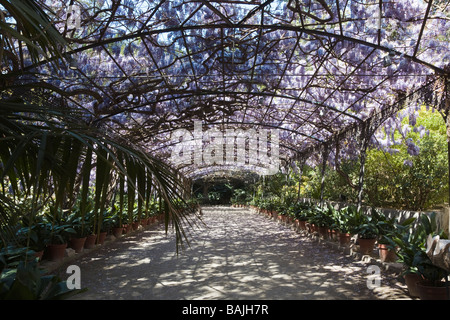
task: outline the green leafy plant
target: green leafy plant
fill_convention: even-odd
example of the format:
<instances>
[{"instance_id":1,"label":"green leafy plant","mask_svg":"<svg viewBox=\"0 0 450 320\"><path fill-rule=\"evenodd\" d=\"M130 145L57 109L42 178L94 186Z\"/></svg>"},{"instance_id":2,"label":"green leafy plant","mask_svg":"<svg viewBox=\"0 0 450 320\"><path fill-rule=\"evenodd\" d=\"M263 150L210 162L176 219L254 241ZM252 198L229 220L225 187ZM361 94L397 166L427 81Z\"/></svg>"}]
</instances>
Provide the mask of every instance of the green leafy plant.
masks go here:
<instances>
[{"instance_id":1,"label":"green leafy plant","mask_svg":"<svg viewBox=\"0 0 450 320\"><path fill-rule=\"evenodd\" d=\"M104 213L104 217L103 215L101 230L104 232L108 232L114 227L120 227L121 221L121 220L118 214L115 210L116 209L112 209L110 210L105 210Z\"/></svg>"},{"instance_id":2,"label":"green leafy plant","mask_svg":"<svg viewBox=\"0 0 450 320\"><path fill-rule=\"evenodd\" d=\"M356 206L347 206L335 212L334 222L337 229L340 233L344 233L355 234L356 228L360 226L361 220L361 214L357 210Z\"/></svg>"},{"instance_id":3,"label":"green leafy plant","mask_svg":"<svg viewBox=\"0 0 450 320\"><path fill-rule=\"evenodd\" d=\"M14 245L8 245L0 250L0 273L3 268L8 268L12 269L16 268L20 263L24 261L29 262L35 260L36 258L34 255L35 251L30 249L26 247L18 247Z\"/></svg>"},{"instance_id":4,"label":"green leafy plant","mask_svg":"<svg viewBox=\"0 0 450 320\"><path fill-rule=\"evenodd\" d=\"M44 250L49 241L48 228L47 224L43 222L38 222L28 227L24 227L20 228L17 232L17 240L22 246L27 247L37 252Z\"/></svg>"},{"instance_id":5,"label":"green leafy plant","mask_svg":"<svg viewBox=\"0 0 450 320\"><path fill-rule=\"evenodd\" d=\"M417 269L417 272L425 279L431 282L432 285L437 286L445 279L450 275L450 272L440 267L433 264L430 258L424 250L417 250L414 255L412 262L412 266Z\"/></svg>"},{"instance_id":6,"label":"green leafy plant","mask_svg":"<svg viewBox=\"0 0 450 320\"><path fill-rule=\"evenodd\" d=\"M76 213L73 213L72 215L67 218L67 223L66 221L67 226L70 226L73 230L72 234L74 237L81 238L85 237L90 234L92 233L92 225L90 220L89 217L83 217Z\"/></svg>"},{"instance_id":7,"label":"green leafy plant","mask_svg":"<svg viewBox=\"0 0 450 320\"><path fill-rule=\"evenodd\" d=\"M3 14L15 23L0 22L0 35L4 40L2 49L11 53L12 57L8 55L0 55L7 66L12 60L17 61L18 70L3 73L1 86L3 95L0 104L0 116L2 120L0 150L2 189L10 188L13 195L23 191L30 197L30 215L38 215L48 203L61 210L71 209L76 199L80 199L80 211L87 212L86 204L92 190L95 233L101 228L103 213L110 203L109 194L116 189L122 204L124 195L128 195L128 201L141 203L149 198L149 189L166 203L165 218L166 232L171 222L176 234L177 249L186 237L183 228L186 217L178 200L185 201L186 185L176 170L164 161L147 153L143 147L115 134L106 133L100 125L92 125L92 120L80 102L74 102L72 93L46 83L45 88L37 76L33 81L32 67L27 71L20 69L32 63L40 63L43 59L51 62L55 72L65 69L70 63L65 53L68 49L65 39L53 25L51 20L35 1L0 1L4 9ZM21 214L15 203L1 192L0 197L0 226L8 226L14 220L20 220ZM69 230L55 224L51 227L52 234L59 236ZM25 72L30 77L28 83L17 82L17 75ZM9 230L1 234L8 242L17 235ZM16 52L9 51L10 44L18 46Z\"/></svg>"},{"instance_id":8,"label":"green leafy plant","mask_svg":"<svg viewBox=\"0 0 450 320\"><path fill-rule=\"evenodd\" d=\"M437 231L435 219L436 213L432 213L429 218L425 213L420 215L418 223L416 227L412 229L412 223L416 220L412 218L406 220L401 223L397 223L395 232L385 236L384 240L390 244L391 248L398 248L397 255L399 257L399 261L403 263L404 269L403 274L412 273L416 273L421 274L425 277L431 277L430 281L435 281L437 276L438 278L442 272L437 266L433 266L430 259L426 254L426 242L429 235L435 235L441 233Z\"/></svg>"},{"instance_id":9,"label":"green leafy plant","mask_svg":"<svg viewBox=\"0 0 450 320\"><path fill-rule=\"evenodd\" d=\"M47 222L46 229L49 241L48 242L52 244L62 244L67 243L71 236L77 236L77 231L73 227L68 219L65 215L63 211L55 207L51 206L48 212L45 213L45 217Z\"/></svg>"},{"instance_id":10,"label":"green leafy plant","mask_svg":"<svg viewBox=\"0 0 450 320\"><path fill-rule=\"evenodd\" d=\"M57 300L66 299L72 296L86 291L88 289L68 289L66 282L55 275L45 275L43 271L38 268L37 262L33 261L25 263L26 262L21 261L16 269L3 269L0 280L0 300Z\"/></svg>"},{"instance_id":11,"label":"green leafy plant","mask_svg":"<svg viewBox=\"0 0 450 320\"><path fill-rule=\"evenodd\" d=\"M323 207L323 208L317 205L312 208L311 215L308 220L309 220L309 222L314 224L319 227L330 227L334 222L333 218L330 213L328 207Z\"/></svg>"},{"instance_id":12,"label":"green leafy plant","mask_svg":"<svg viewBox=\"0 0 450 320\"><path fill-rule=\"evenodd\" d=\"M377 221L375 216L372 216L364 214L359 214L358 221L359 219L358 224L353 230L353 232L359 236L360 238L367 239L375 239L377 238L379 234L379 230L377 226Z\"/></svg>"}]
</instances>

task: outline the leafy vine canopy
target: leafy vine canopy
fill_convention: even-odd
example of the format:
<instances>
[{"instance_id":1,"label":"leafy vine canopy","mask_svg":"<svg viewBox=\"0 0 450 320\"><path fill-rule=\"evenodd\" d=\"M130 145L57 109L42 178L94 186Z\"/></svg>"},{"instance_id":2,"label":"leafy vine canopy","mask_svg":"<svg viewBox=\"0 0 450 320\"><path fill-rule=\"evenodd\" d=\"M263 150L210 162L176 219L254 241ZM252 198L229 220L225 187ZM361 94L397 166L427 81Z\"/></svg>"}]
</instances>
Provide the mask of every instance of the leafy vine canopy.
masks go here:
<instances>
[{"instance_id":1,"label":"leafy vine canopy","mask_svg":"<svg viewBox=\"0 0 450 320\"><path fill-rule=\"evenodd\" d=\"M169 1L161 0L99 0L37 1L67 42L63 55L68 63L55 72L51 56L38 62L30 60L23 42L17 41L9 45L11 56L4 75L19 70L23 71L15 81L40 87L63 99L70 106L84 111L83 121L117 134L155 154L168 158L174 147L173 132L183 129L193 133L195 121L202 123L204 129L278 130L280 159L287 162L306 157L314 159L323 146L339 144L340 157L357 155L362 124L369 123L376 128L384 127L370 135L370 142L387 150L397 141L388 137L394 131L401 128L399 112L413 114L425 102L432 108L445 109L446 82L449 74L450 1L397 0L364 0L232 0L228 1L182 0ZM180 166L188 176L206 168L194 162ZM3 53L3 61L9 57ZM330 157L338 157L333 151Z\"/></svg>"}]
</instances>

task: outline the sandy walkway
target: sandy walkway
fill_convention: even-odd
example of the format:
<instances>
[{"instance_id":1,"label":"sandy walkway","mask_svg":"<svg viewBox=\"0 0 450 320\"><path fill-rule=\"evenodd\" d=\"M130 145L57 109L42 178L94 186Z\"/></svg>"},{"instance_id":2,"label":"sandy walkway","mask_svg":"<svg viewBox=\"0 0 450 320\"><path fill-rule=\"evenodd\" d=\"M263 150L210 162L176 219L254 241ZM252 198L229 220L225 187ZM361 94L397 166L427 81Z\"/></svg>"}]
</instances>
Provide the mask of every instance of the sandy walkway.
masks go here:
<instances>
[{"instance_id":1,"label":"sandy walkway","mask_svg":"<svg viewBox=\"0 0 450 320\"><path fill-rule=\"evenodd\" d=\"M289 228L247 209L224 207L203 208L205 227L191 231L192 242L190 247L177 256L173 234L166 235L161 226L124 237L82 257L73 263L81 267L81 285L90 289L75 299L169 299L173 300L186 299L258 299L282 300L299 299L344 299L348 300L363 299L408 299L405 287L392 280L392 276L381 271L381 286L373 291L367 288L368 275L367 270L368 264L356 261L352 258L300 235Z\"/></svg>"}]
</instances>

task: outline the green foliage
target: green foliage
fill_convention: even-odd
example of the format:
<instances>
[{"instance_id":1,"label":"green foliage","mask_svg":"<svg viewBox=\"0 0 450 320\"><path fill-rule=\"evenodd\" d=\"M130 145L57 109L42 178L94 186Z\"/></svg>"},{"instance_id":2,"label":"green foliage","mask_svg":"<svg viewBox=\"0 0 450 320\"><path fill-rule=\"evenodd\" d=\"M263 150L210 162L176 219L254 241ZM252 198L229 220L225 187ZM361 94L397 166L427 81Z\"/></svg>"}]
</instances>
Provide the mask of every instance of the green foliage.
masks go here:
<instances>
[{"instance_id":1,"label":"green foliage","mask_svg":"<svg viewBox=\"0 0 450 320\"><path fill-rule=\"evenodd\" d=\"M0 282L0 300L57 300L66 299L74 295L78 294L87 290L88 289L68 289L65 281L54 275L45 275L38 267L37 263L35 261L24 263L26 262L21 261L16 269L4 269L1 275Z\"/></svg>"},{"instance_id":2,"label":"green foliage","mask_svg":"<svg viewBox=\"0 0 450 320\"><path fill-rule=\"evenodd\" d=\"M390 244L391 248L397 249L397 255L405 268L404 273L418 273L428 280L435 282L441 280L444 276L448 275L448 273L432 263L426 252L426 243L429 236L433 236L437 234L444 236L443 232L436 229L436 214L434 213L428 216L424 214L420 215L418 224L415 228L411 228L411 224L414 222L414 218L408 219L401 223L395 224L396 230L385 237L385 241Z\"/></svg>"},{"instance_id":3,"label":"green foliage","mask_svg":"<svg viewBox=\"0 0 450 320\"><path fill-rule=\"evenodd\" d=\"M406 143L396 145L393 154L372 148L368 150L365 170L363 199L366 205L380 207L413 210L426 210L442 204L448 201L448 164L446 127L441 114L423 109L419 113L416 124L416 128L422 126L428 133L421 136L420 132L411 131L403 139L398 132L394 137L398 140L412 139L420 149L420 153L414 156L408 155ZM327 167L325 177L324 198L331 201L346 201L356 203L357 199L357 190L360 165L358 159L341 159L338 169ZM321 183L320 167L310 168L306 167L303 174L302 195L308 197L319 199ZM408 118L403 119L407 122Z\"/></svg>"},{"instance_id":4,"label":"green foliage","mask_svg":"<svg viewBox=\"0 0 450 320\"><path fill-rule=\"evenodd\" d=\"M72 219L80 228L72 230L84 233L83 223L87 214L93 214L92 232L98 233L103 227L102 219L105 211L112 203L111 195L117 193L122 213L126 194L129 214L135 202L141 214L151 195L156 195L166 206L166 231L171 222L176 234L177 248L185 239L182 222L186 219L184 208L184 194L188 194L183 180L177 171L164 161L149 154L141 147L105 130L102 126L92 125L91 119L87 119L86 110L81 103L73 103L72 98L65 100L70 95L62 89L55 92L53 86L25 85L16 81L19 71L10 73L6 72L2 75L2 98L0 102L0 117L2 121L0 128L0 163L0 227L2 246L14 241L17 236L16 227L21 224L22 216L38 217L50 206L56 211L79 210L79 217ZM8 50L10 45L18 41L23 45L26 53L13 57L19 60L25 56L35 62L47 59L54 63L52 72L58 72L69 63L64 52L68 50L66 41L58 32L39 4L31 0L21 1L1 1L4 16L11 16L15 23L0 22L0 38L9 40L2 42L2 49ZM52 220L50 231L61 242L71 230L61 223ZM10 56L0 54L2 59L11 60ZM33 76L32 71L26 71L29 77ZM33 232L28 232L30 242ZM21 204L20 198L27 200Z\"/></svg>"},{"instance_id":5,"label":"green foliage","mask_svg":"<svg viewBox=\"0 0 450 320\"><path fill-rule=\"evenodd\" d=\"M294 203L292 207L293 207L294 217L299 220L302 221L307 221L309 218L313 213L313 205L309 203L303 202L297 202L295 203Z\"/></svg>"},{"instance_id":6,"label":"green foliage","mask_svg":"<svg viewBox=\"0 0 450 320\"><path fill-rule=\"evenodd\" d=\"M332 215L333 212L329 210L329 207L325 207L323 208L317 205L310 210L309 217L308 221L313 224L314 224L319 227L331 227L334 223L334 218Z\"/></svg>"},{"instance_id":7,"label":"green foliage","mask_svg":"<svg viewBox=\"0 0 450 320\"><path fill-rule=\"evenodd\" d=\"M26 247L19 247L12 245L10 245L5 247L0 250L0 273L5 268L12 269L17 268L20 263L25 261L28 262L36 260L34 253L36 252Z\"/></svg>"},{"instance_id":8,"label":"green foliage","mask_svg":"<svg viewBox=\"0 0 450 320\"><path fill-rule=\"evenodd\" d=\"M344 233L354 234L356 229L359 225L361 221L360 214L355 206L350 205L342 208L335 212L334 219L336 228L339 232Z\"/></svg>"},{"instance_id":9,"label":"green foliage","mask_svg":"<svg viewBox=\"0 0 450 320\"><path fill-rule=\"evenodd\" d=\"M23 247L29 248L37 252L44 250L46 245L49 243L48 227L46 223L42 222L37 222L32 225L20 228L17 232L17 240L19 245Z\"/></svg>"},{"instance_id":10,"label":"green foliage","mask_svg":"<svg viewBox=\"0 0 450 320\"><path fill-rule=\"evenodd\" d=\"M424 250L417 250L414 255L412 262L412 266L416 267L418 273L422 275L423 278L430 281L435 284L439 283L441 281L450 274L447 270L433 264L431 260Z\"/></svg>"},{"instance_id":11,"label":"green foliage","mask_svg":"<svg viewBox=\"0 0 450 320\"><path fill-rule=\"evenodd\" d=\"M405 138L414 140L421 152L416 156L412 156L407 153L407 148L404 144L397 146L398 152L393 154L383 153L373 149L368 153L366 192L368 201L374 206L388 206L416 210L424 210L448 201L448 164L445 122L440 114L422 109L417 120L416 127L423 126L429 132L421 137L419 132L410 132ZM405 122L409 120L405 118Z\"/></svg>"},{"instance_id":12,"label":"green foliage","mask_svg":"<svg viewBox=\"0 0 450 320\"><path fill-rule=\"evenodd\" d=\"M230 200L232 204L236 204L241 205L245 204L250 200L246 190L244 189L238 188L233 190L233 194Z\"/></svg>"},{"instance_id":13,"label":"green foliage","mask_svg":"<svg viewBox=\"0 0 450 320\"><path fill-rule=\"evenodd\" d=\"M379 234L379 230L377 226L377 221L373 218L375 217L371 216L362 214L360 216L360 222L358 226L354 229L354 233L358 234L359 238L373 239L377 238Z\"/></svg>"}]
</instances>

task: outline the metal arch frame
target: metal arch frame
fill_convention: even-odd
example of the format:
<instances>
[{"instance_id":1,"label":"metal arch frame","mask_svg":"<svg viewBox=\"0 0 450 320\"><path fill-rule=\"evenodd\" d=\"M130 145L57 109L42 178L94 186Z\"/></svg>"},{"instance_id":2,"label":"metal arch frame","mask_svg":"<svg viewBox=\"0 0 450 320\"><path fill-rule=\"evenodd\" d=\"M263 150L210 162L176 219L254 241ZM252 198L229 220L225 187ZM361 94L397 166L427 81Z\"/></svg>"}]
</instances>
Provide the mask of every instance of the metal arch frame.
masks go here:
<instances>
[{"instance_id":1,"label":"metal arch frame","mask_svg":"<svg viewBox=\"0 0 450 320\"><path fill-rule=\"evenodd\" d=\"M217 23L198 25L186 25L192 16L187 17L179 26L169 27L156 30L146 30L146 22L139 31L114 38L104 39L105 31L102 32L99 39L92 43L70 51L65 54L70 55L99 47L108 52L106 45L113 43L125 41L139 38L142 39L158 34L174 32L180 32L185 42L185 33L193 30L216 29L220 29L222 34L221 45L224 46L223 31L227 29L234 30L238 29L245 30L243 29L258 31L260 35L264 32L269 33L275 31L290 31L298 34L311 36L330 40L341 41L345 41L373 49L369 55L376 51L397 55L401 55L406 59L410 61L421 65L438 75L448 76L449 72L420 59L416 56L420 45L421 39L424 28L427 21L432 4L432 0L429 1L418 38L412 55L404 54L394 49L380 45L380 37L378 37L378 44L347 36L342 33L342 22L339 14L339 25L341 33L333 33L308 27L304 23L302 19L302 12L300 14L301 25L297 26L285 24L273 25L265 25L262 19L261 24L254 24L246 23L250 18L260 12L263 20L264 8L275 0L269 0L259 4L237 23L233 23L229 18L222 14L206 1L200 0L201 4L196 10L200 10L202 6L206 6L218 14L223 22ZM318 140L319 147L330 143L330 141L342 136L342 132L347 132L363 125L367 119L361 119L346 112L351 106L342 111L322 103L316 103L306 99L302 99L299 94L296 98L281 95L275 92L279 88L274 88L274 92L270 93L244 92L235 92L219 91L215 92L201 91L191 92L185 91L178 92L172 91L166 87L160 88L166 90L161 96L182 93L188 94L184 98L188 97L214 94L218 96L221 95L249 95L249 99L253 96L265 96L285 98L294 100L291 109L285 113L284 117L277 126L282 129L281 125L297 102L301 101L316 107L324 107L343 115L353 118L354 122L340 132L333 133L325 140ZM148 101L141 107L159 103L164 100L167 101L181 99L175 96L165 99L153 101ZM312 150L318 149L316 144L302 151L296 150L297 152L301 152L302 157ZM115 10L118 8L113 8L113 12L105 24L108 25L115 20ZM161 1L153 10L147 21L150 21L152 15L156 13L159 8L165 1ZM307 123L317 127L316 134L323 126L319 127L308 119L303 119L303 124ZM113 60L117 67L122 70L125 77L131 81L130 77L112 57ZM135 106L131 108L118 111L120 112L128 112L139 108L142 106ZM292 132L314 140L314 135L306 135L299 132ZM246 112L248 109L248 105L243 105L240 111ZM196 81L195 69L191 64L191 69ZM25 71L37 67L34 65L26 68ZM188 51L187 56L191 62L191 55ZM40 65L51 61L49 60L40 63ZM255 59L259 51L256 48ZM150 55L152 53L147 47L147 51ZM286 60L286 66L290 62ZM354 71L359 69L355 66ZM327 49L327 54L331 53ZM162 75L161 79L166 79ZM283 78L282 74L279 81ZM324 57L322 61L327 60ZM318 72L319 68L314 71ZM88 76L84 75L88 80ZM344 83L344 79L340 83ZM97 88L102 89L98 85Z\"/></svg>"},{"instance_id":2,"label":"metal arch frame","mask_svg":"<svg viewBox=\"0 0 450 320\"><path fill-rule=\"evenodd\" d=\"M442 68L441 68L431 64L418 58L414 55L408 55L391 48L363 40L342 35L319 30L314 30L299 26L285 25L271 25L237 24L239 25L234 24L231 26L227 24L208 24L204 25L171 27L164 29L138 32L118 37L106 39L66 52L66 55L72 55L78 53L104 45L142 37L171 32L206 29L262 29L276 31L289 31L327 38L330 38L342 41L347 41L399 56L401 55L406 59L424 66L433 71L439 75L447 75L450 73ZM23 68L26 72L38 66L54 61L56 59L47 59L36 64Z\"/></svg>"}]
</instances>

